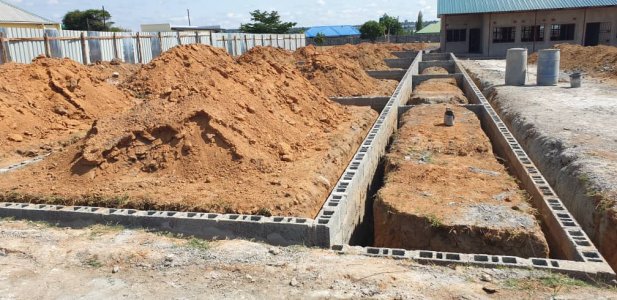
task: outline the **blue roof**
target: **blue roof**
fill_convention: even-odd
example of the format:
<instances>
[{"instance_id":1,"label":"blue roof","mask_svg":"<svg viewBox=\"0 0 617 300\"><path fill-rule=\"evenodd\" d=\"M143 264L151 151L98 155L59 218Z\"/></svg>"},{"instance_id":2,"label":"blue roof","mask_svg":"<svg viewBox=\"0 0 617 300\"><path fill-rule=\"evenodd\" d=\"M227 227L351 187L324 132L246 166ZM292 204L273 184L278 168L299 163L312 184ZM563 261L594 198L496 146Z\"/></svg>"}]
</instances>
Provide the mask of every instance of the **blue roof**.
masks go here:
<instances>
[{"instance_id":1,"label":"blue roof","mask_svg":"<svg viewBox=\"0 0 617 300\"><path fill-rule=\"evenodd\" d=\"M496 12L522 11L545 10L555 9L574 8L591 7L610 6L617 5L617 0L438 0L438 15L483 13Z\"/></svg>"},{"instance_id":2,"label":"blue roof","mask_svg":"<svg viewBox=\"0 0 617 300\"><path fill-rule=\"evenodd\" d=\"M341 26L320 26L312 27L305 31L305 36L311 38L316 37L318 33L322 33L327 37L348 36L353 35L360 35L360 31L356 28L352 26L345 25Z\"/></svg>"}]
</instances>

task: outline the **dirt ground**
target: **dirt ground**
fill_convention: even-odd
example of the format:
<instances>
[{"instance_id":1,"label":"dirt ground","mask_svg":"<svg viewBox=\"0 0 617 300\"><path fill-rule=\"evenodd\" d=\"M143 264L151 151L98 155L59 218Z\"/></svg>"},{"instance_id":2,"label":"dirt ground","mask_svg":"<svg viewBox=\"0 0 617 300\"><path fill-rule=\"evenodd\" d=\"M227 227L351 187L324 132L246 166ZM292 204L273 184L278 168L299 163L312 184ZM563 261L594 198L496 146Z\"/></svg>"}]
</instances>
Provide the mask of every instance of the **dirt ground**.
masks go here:
<instances>
[{"instance_id":1,"label":"dirt ground","mask_svg":"<svg viewBox=\"0 0 617 300\"><path fill-rule=\"evenodd\" d=\"M533 64L529 67L528 85L524 87L503 86L505 75L505 60L483 60L481 61L465 61L464 65L477 82L518 140L571 212L612 267L617 271L617 177L617 126L611 121L617 108L617 88L613 85L604 83L594 78L584 77L582 88L570 89L567 80L567 75L562 73L559 85L551 87L534 87L536 68Z\"/></svg>"},{"instance_id":2,"label":"dirt ground","mask_svg":"<svg viewBox=\"0 0 617 300\"><path fill-rule=\"evenodd\" d=\"M609 83L617 84L617 47L600 45L601 46L585 47L580 45L566 44L559 44L554 47L560 49L561 55L560 65L563 70L570 72L580 72L591 77L607 79ZM530 64L536 64L537 60L537 52L529 56Z\"/></svg>"},{"instance_id":3,"label":"dirt ground","mask_svg":"<svg viewBox=\"0 0 617 300\"><path fill-rule=\"evenodd\" d=\"M402 123L390 152L386 155L385 185L378 193L374 206L376 246L383 247L470 253L481 253L530 257L547 257L549 252L546 240L534 215L535 211L526 200L527 195L494 156L490 141L481 128L480 122L473 112L460 106L450 107L456 117L454 127L444 126L443 117L447 104L417 106L402 115Z\"/></svg>"},{"instance_id":4,"label":"dirt ground","mask_svg":"<svg viewBox=\"0 0 617 300\"><path fill-rule=\"evenodd\" d=\"M444 68L440 67L429 67L422 71L421 75L446 75L450 73Z\"/></svg>"},{"instance_id":5,"label":"dirt ground","mask_svg":"<svg viewBox=\"0 0 617 300\"><path fill-rule=\"evenodd\" d=\"M41 163L0 176L1 201L31 202L163 210L198 211L305 217L315 217L328 194L377 116L370 108L344 107L330 101L294 68L258 59L237 62L222 49L205 46L190 45L175 48L146 65L122 85L143 100L142 104L125 113L98 120L85 137L62 152L55 153Z\"/></svg>"},{"instance_id":6,"label":"dirt ground","mask_svg":"<svg viewBox=\"0 0 617 300\"><path fill-rule=\"evenodd\" d=\"M63 147L82 137L96 119L118 114L131 108L137 101L117 88L112 81L121 80L122 75L114 79L112 69L102 66L88 67L67 59L54 59L40 58L29 64L12 63L0 65L0 147L0 168L22 160L45 154ZM125 66L116 66L115 69Z\"/></svg>"},{"instance_id":7,"label":"dirt ground","mask_svg":"<svg viewBox=\"0 0 617 300\"><path fill-rule=\"evenodd\" d=\"M452 78L438 78L426 80L415 87L410 99L407 105L432 104L438 104L442 103L451 104L467 104L469 102L463 92L458 86L456 79Z\"/></svg>"},{"instance_id":8,"label":"dirt ground","mask_svg":"<svg viewBox=\"0 0 617 300\"><path fill-rule=\"evenodd\" d=\"M116 299L120 298L213 299L229 298L240 299L513 299L617 299L617 289L594 285L547 272L511 269L486 269L461 266L444 267L418 264L412 261L375 258L353 254L339 255L331 251L305 248L297 246L282 248L241 240L217 241L210 242L187 237L181 238L161 233L153 233L114 226L96 226L80 229L57 228L46 224L0 219L0 299Z\"/></svg>"}]
</instances>

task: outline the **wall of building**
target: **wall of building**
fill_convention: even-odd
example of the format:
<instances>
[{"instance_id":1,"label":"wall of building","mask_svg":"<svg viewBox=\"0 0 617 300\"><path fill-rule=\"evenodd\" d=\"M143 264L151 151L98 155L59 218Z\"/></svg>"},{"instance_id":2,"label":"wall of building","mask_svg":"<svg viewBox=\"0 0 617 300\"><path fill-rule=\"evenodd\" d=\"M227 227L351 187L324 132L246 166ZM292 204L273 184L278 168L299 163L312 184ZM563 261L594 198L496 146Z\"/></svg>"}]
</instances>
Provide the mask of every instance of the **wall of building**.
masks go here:
<instances>
[{"instance_id":1,"label":"wall of building","mask_svg":"<svg viewBox=\"0 0 617 300\"><path fill-rule=\"evenodd\" d=\"M16 23L4 22L0 22L0 28L17 28L38 29L54 29L59 30L61 29L60 24L47 24L25 23Z\"/></svg>"},{"instance_id":2,"label":"wall of building","mask_svg":"<svg viewBox=\"0 0 617 300\"><path fill-rule=\"evenodd\" d=\"M604 34L605 39L600 41L601 44L617 45L617 7L605 7L601 8L575 9L562 10L483 14L454 15L442 16L442 29L441 44L444 51L462 54L469 54L469 29L482 28L482 47L480 56L505 56L507 49L518 47L528 48L530 52L553 47L555 44L568 43L584 44L586 23L601 22L610 24L610 33ZM552 24L575 24L574 39L565 41L551 41L550 36ZM531 26L533 25L544 25L544 40L535 42L521 42L522 26ZM497 27L515 27L515 41L510 43L493 43L493 29ZM467 39L463 42L446 42L446 33L447 29L467 29Z\"/></svg>"}]
</instances>

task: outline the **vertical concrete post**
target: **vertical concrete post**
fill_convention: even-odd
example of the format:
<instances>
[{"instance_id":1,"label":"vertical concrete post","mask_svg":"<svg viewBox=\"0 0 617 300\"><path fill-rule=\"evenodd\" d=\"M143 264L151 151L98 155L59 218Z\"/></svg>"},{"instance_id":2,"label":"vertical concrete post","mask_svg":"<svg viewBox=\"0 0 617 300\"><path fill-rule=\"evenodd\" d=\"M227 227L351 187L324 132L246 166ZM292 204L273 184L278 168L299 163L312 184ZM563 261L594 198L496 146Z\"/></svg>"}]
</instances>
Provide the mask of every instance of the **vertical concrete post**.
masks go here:
<instances>
[{"instance_id":1,"label":"vertical concrete post","mask_svg":"<svg viewBox=\"0 0 617 300\"><path fill-rule=\"evenodd\" d=\"M198 31L195 31L195 43L197 44L201 44L201 39Z\"/></svg>"},{"instance_id":2,"label":"vertical concrete post","mask_svg":"<svg viewBox=\"0 0 617 300\"><path fill-rule=\"evenodd\" d=\"M137 32L136 34L136 38L137 52L138 62L141 64L143 64L142 50L141 43L140 32Z\"/></svg>"},{"instance_id":3,"label":"vertical concrete post","mask_svg":"<svg viewBox=\"0 0 617 300\"><path fill-rule=\"evenodd\" d=\"M83 64L86 65L89 63L88 60L89 55L86 44L86 40L84 32L81 32L80 37L81 50L82 56Z\"/></svg>"},{"instance_id":4,"label":"vertical concrete post","mask_svg":"<svg viewBox=\"0 0 617 300\"><path fill-rule=\"evenodd\" d=\"M176 33L177 41L178 45L182 45L181 34L180 36L180 31L177 31Z\"/></svg>"},{"instance_id":5,"label":"vertical concrete post","mask_svg":"<svg viewBox=\"0 0 617 300\"><path fill-rule=\"evenodd\" d=\"M5 51L4 42L4 33L2 32L0 32L0 63L7 63L8 61L7 56Z\"/></svg>"},{"instance_id":6,"label":"vertical concrete post","mask_svg":"<svg viewBox=\"0 0 617 300\"><path fill-rule=\"evenodd\" d=\"M45 55L46 57L50 58L51 56L51 49L50 45L49 38L48 34L45 32L43 36L44 43Z\"/></svg>"},{"instance_id":7,"label":"vertical concrete post","mask_svg":"<svg viewBox=\"0 0 617 300\"><path fill-rule=\"evenodd\" d=\"M114 59L118 59L119 58L117 42L117 34L114 32L112 36L113 50Z\"/></svg>"}]
</instances>

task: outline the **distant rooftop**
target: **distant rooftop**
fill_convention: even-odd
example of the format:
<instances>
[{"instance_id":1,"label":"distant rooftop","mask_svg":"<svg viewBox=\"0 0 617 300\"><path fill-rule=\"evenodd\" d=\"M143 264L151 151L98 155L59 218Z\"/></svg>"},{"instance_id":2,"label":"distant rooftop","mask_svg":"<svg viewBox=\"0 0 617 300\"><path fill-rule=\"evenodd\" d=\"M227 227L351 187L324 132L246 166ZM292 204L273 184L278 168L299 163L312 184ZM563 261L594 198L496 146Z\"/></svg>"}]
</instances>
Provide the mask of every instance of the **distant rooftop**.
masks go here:
<instances>
[{"instance_id":1,"label":"distant rooftop","mask_svg":"<svg viewBox=\"0 0 617 300\"><path fill-rule=\"evenodd\" d=\"M437 34L441 32L441 22L439 21L440 22L430 24L423 28L419 31L416 32L416 34Z\"/></svg>"},{"instance_id":2,"label":"distant rooftop","mask_svg":"<svg viewBox=\"0 0 617 300\"><path fill-rule=\"evenodd\" d=\"M576 8L593 7L612 6L617 5L617 0L438 0L438 15L483 13L498 12L523 11L546 10L557 9Z\"/></svg>"},{"instance_id":3,"label":"distant rooftop","mask_svg":"<svg viewBox=\"0 0 617 300\"><path fill-rule=\"evenodd\" d=\"M347 36L360 35L360 31L353 26L347 25L342 25L340 26L320 26L312 27L305 31L306 37L311 38L316 37L320 33L324 34L327 37Z\"/></svg>"},{"instance_id":4,"label":"distant rooftop","mask_svg":"<svg viewBox=\"0 0 617 300\"><path fill-rule=\"evenodd\" d=\"M58 24L58 23L29 12L15 6L4 1L0 0L0 22L9 23L24 23L47 24Z\"/></svg>"}]
</instances>

